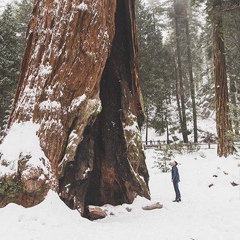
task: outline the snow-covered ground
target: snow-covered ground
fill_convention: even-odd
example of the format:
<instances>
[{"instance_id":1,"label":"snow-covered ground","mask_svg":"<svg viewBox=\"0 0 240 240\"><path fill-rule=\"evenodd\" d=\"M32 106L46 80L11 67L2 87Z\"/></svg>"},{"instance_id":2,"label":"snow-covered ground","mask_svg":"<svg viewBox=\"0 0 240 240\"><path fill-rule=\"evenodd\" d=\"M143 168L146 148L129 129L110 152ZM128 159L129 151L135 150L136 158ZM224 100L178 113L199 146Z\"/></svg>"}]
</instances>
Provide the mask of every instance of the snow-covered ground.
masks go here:
<instances>
[{"instance_id":1,"label":"snow-covered ground","mask_svg":"<svg viewBox=\"0 0 240 240\"><path fill-rule=\"evenodd\" d=\"M225 159L219 159L216 155L216 149L204 150L190 154L176 155L175 158L179 163L179 170L181 179L180 186L182 197L182 203L173 203L174 195L173 187L171 181L170 173L163 173L158 169L153 167L157 154L154 149L146 149L147 163L150 175L150 187L152 199L151 201L139 197L130 205L125 204L121 206L114 207L110 206L105 207L110 214L105 219L92 222L86 219L80 217L78 212L68 209L55 193L50 192L44 202L35 207L28 209L22 207L14 204L9 204L7 207L0 209L0 235L2 240L49 240L53 239L64 240L69 239L73 240L77 239L120 240L126 239L139 240L153 240L157 239L164 240L240 240L240 186L233 187L230 182L240 183L240 167L238 167L240 161L232 157ZM142 207L157 202L163 203L164 208L145 212ZM126 211L126 207L132 208L131 212ZM214 185L209 188L210 183Z\"/></svg>"}]
</instances>

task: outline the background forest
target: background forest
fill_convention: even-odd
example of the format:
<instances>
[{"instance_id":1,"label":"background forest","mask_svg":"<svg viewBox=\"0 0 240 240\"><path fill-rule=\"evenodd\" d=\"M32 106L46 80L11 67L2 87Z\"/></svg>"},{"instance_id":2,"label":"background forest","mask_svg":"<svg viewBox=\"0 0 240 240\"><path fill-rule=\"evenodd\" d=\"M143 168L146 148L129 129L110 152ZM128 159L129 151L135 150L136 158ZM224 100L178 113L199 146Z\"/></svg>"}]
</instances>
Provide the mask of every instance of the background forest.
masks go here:
<instances>
[{"instance_id":1,"label":"background forest","mask_svg":"<svg viewBox=\"0 0 240 240\"><path fill-rule=\"evenodd\" d=\"M213 15L222 16L223 24L220 31L223 33L225 48L224 55L226 56L227 82L230 98L226 99L230 112L230 116L233 126L232 136L237 137L239 134L238 117L239 83L239 4L231 1L222 1L222 8L213 10L216 4L212 1L165 1L160 3L159 1L150 1L147 5L140 0L137 5L137 19L140 47L140 76L147 118L146 125L154 128L161 133L167 131L174 136L176 130L182 132L184 142L188 142L188 135L192 132L194 142L201 141L201 137L206 140L208 133L202 134L199 129L197 123L199 119L215 118L215 99L213 69L213 55L212 26L215 25ZM172 139L167 137L168 142L174 139Z\"/></svg>"},{"instance_id":2,"label":"background forest","mask_svg":"<svg viewBox=\"0 0 240 240\"><path fill-rule=\"evenodd\" d=\"M141 87L144 100L146 117L146 141L148 141L148 128L151 127L161 134L167 132L167 142L177 140L176 133L181 133L183 142L192 141L196 142L208 139L211 133L203 132L199 129L197 124L199 119L215 118L215 96L213 70L213 47L212 32L214 24L214 16L221 16L223 23L220 31L223 33L225 48L224 52L226 59L227 84L229 96L225 99L230 112L230 117L233 128L230 128L229 135L232 139L239 135L238 105L240 100L239 73L240 63L239 5L238 1L189 1L185 0L150 1L136 0L136 13L139 47L139 59ZM19 71L25 44L25 34L32 6L32 0L22 0L1 8L0 27L0 127L4 130L19 77ZM221 2L221 9L213 7Z\"/></svg>"}]
</instances>

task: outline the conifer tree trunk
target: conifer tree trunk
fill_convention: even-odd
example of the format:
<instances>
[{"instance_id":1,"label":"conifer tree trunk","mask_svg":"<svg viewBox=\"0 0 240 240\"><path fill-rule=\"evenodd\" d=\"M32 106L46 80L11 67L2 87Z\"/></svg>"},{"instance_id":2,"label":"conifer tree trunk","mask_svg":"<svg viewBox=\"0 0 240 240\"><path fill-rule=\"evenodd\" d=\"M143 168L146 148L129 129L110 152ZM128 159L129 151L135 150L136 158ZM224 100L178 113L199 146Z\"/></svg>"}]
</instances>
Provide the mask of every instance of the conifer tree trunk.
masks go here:
<instances>
[{"instance_id":1,"label":"conifer tree trunk","mask_svg":"<svg viewBox=\"0 0 240 240\"><path fill-rule=\"evenodd\" d=\"M145 141L146 146L148 143L148 137L149 123L149 109L147 106L145 111L146 113L146 128Z\"/></svg>"},{"instance_id":2,"label":"conifer tree trunk","mask_svg":"<svg viewBox=\"0 0 240 240\"><path fill-rule=\"evenodd\" d=\"M193 123L194 139L195 144L198 140L197 127L197 115L196 111L195 94L195 87L193 75L192 66L192 62L191 45L191 40L189 30L189 22L187 12L186 10L186 15L185 24L186 30L187 48L187 52L188 66L190 85L190 89L192 102L193 118Z\"/></svg>"},{"instance_id":3,"label":"conifer tree trunk","mask_svg":"<svg viewBox=\"0 0 240 240\"><path fill-rule=\"evenodd\" d=\"M233 139L229 136L229 132L232 131L231 123L229 117L228 96L227 75L226 71L225 54L225 48L223 31L222 6L222 0L211 0L209 1L211 9L209 13L212 22L213 34L213 43L214 65L215 91L216 97L216 120L218 139L218 147L217 152L220 157L224 156L227 157L228 155L233 153Z\"/></svg>"},{"instance_id":4,"label":"conifer tree trunk","mask_svg":"<svg viewBox=\"0 0 240 240\"><path fill-rule=\"evenodd\" d=\"M179 115L181 130L182 128L182 124L183 126L182 119L182 114L181 110L180 97L179 98L180 94L179 86L178 75L177 66L175 60L173 56L174 71L175 79L176 98L178 111L178 115Z\"/></svg>"},{"instance_id":5,"label":"conifer tree trunk","mask_svg":"<svg viewBox=\"0 0 240 240\"><path fill-rule=\"evenodd\" d=\"M67 205L82 212L82 216L86 214L85 209L88 204L94 204L99 205L109 203L114 205L124 203L131 203L137 194L149 198L148 183L148 173L142 148L140 129L144 119L142 102L138 76L137 47L134 10L134 0L97 0L93 1L69 0L47 0L39 1L35 0L27 35L27 43L21 69L21 74L13 108L9 121L7 134L3 140L0 149L1 165L7 170L0 177L2 183L0 187L0 206L13 202L29 207L41 202L49 189L56 190ZM16 140L15 145L26 143L16 154L15 158L10 158L6 150L12 135L18 136L20 131L22 138Z\"/></svg>"},{"instance_id":6,"label":"conifer tree trunk","mask_svg":"<svg viewBox=\"0 0 240 240\"><path fill-rule=\"evenodd\" d=\"M178 19L179 15L178 7L178 3L175 1L174 0L175 18L175 29L177 52L177 63L178 71L179 87L181 106L181 112L182 118L180 121L182 134L184 143L188 143L187 124L186 114L185 101L184 90L183 83L182 64L181 57L180 42L179 38L180 38Z\"/></svg>"},{"instance_id":7,"label":"conifer tree trunk","mask_svg":"<svg viewBox=\"0 0 240 240\"><path fill-rule=\"evenodd\" d=\"M239 135L239 128L238 115L237 106L236 91L237 93L236 89L235 80L233 76L231 76L230 79L230 96L231 102L233 106L233 110L234 120L233 119L235 134L238 135Z\"/></svg>"}]
</instances>

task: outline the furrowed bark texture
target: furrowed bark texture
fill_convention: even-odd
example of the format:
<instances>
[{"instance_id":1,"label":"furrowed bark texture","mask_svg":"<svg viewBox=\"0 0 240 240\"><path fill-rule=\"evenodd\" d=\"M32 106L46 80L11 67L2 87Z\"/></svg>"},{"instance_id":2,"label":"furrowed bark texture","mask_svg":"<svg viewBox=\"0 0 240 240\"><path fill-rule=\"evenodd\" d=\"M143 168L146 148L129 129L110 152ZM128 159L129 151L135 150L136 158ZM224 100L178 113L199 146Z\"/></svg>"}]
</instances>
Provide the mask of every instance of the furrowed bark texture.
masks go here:
<instances>
[{"instance_id":1,"label":"furrowed bark texture","mask_svg":"<svg viewBox=\"0 0 240 240\"><path fill-rule=\"evenodd\" d=\"M39 178L30 174L24 182L20 171L10 176L3 176L8 181L17 182L20 189L9 195L7 187L0 196L2 205L12 201L27 206L31 206L42 201L46 193L50 188L58 191L60 196L71 208L80 210L82 214L88 214L84 210L87 204L101 205L107 203L115 204L131 203L137 194L149 198L148 184L148 174L142 149L140 130L144 117L138 75L137 50L134 9L134 1L121 0L97 0L93 1L69 0L65 1L45 0L35 2L32 16L27 33L27 44L22 64L20 81L17 91L12 113L9 121L9 130L15 122L25 122L32 121L39 124L38 135L41 147L50 164L48 173L44 175L43 181L39 185ZM36 173L39 169L32 169ZM19 158L18 164L22 163Z\"/></svg>"},{"instance_id":2,"label":"furrowed bark texture","mask_svg":"<svg viewBox=\"0 0 240 240\"><path fill-rule=\"evenodd\" d=\"M228 155L233 153L233 139L229 136L232 129L231 123L229 115L229 108L228 104L229 100L228 93L227 78L225 56L225 48L223 30L223 22L221 8L222 10L222 0L211 0L212 8L210 15L212 20L213 32L213 43L214 65L215 91L216 97L216 119L218 139L218 148L217 150L218 156L223 157L221 156L227 157Z\"/></svg>"}]
</instances>

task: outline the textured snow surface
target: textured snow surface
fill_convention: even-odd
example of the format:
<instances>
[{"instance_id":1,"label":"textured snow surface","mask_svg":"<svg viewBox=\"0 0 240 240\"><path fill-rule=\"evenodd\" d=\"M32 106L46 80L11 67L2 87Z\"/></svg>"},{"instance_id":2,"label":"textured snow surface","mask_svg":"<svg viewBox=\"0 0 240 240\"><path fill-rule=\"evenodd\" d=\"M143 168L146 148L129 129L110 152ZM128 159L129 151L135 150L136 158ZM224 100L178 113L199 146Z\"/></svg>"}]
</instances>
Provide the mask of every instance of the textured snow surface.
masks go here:
<instances>
[{"instance_id":1,"label":"textured snow surface","mask_svg":"<svg viewBox=\"0 0 240 240\"><path fill-rule=\"evenodd\" d=\"M18 123L14 123L9 130L7 135L4 139L2 144L0 145L1 161L5 162L4 166L0 164L0 177L8 174L12 174L18 171L18 164L19 156L26 156L28 155L33 156L29 159L28 164L35 168L39 167L44 170L45 173L47 173L47 170L40 159L44 159L46 164L50 166L47 159L40 146L39 137L38 139L37 132L39 128L39 125L30 121L28 122Z\"/></svg>"},{"instance_id":2,"label":"textured snow surface","mask_svg":"<svg viewBox=\"0 0 240 240\"><path fill-rule=\"evenodd\" d=\"M69 108L69 111L72 111L80 106L82 103L83 102L86 100L86 95L84 94L72 100L71 105Z\"/></svg>"},{"instance_id":3,"label":"textured snow surface","mask_svg":"<svg viewBox=\"0 0 240 240\"><path fill-rule=\"evenodd\" d=\"M88 9L88 7L86 3L82 2L81 4L77 6L77 9L84 11L87 11Z\"/></svg>"},{"instance_id":4,"label":"textured snow surface","mask_svg":"<svg viewBox=\"0 0 240 240\"><path fill-rule=\"evenodd\" d=\"M175 160L179 161L179 170L181 179L180 186L182 197L182 203L173 203L174 193L170 173L163 173L159 170L153 167L157 155L155 149L149 149L146 152L148 166L150 175L150 188L152 196L151 201L138 197L131 206L126 204L114 207L109 205L104 206L109 215L107 218L93 222L87 220L80 217L78 212L70 210L66 206L59 198L56 193L50 191L44 202L35 207L28 209L12 204L0 209L0 225L1 239L6 240L17 240L21 239L28 240L50 240L54 239L63 240L69 239L74 240L81 239L96 240L122 240L129 239L136 240L153 240L157 239L166 240L240 240L240 230L239 226L240 218L240 189L238 186L234 187L229 183L233 181L239 182L240 167L238 167L239 160L237 160L233 157L226 159L219 159L216 155L216 149L202 150L196 153L175 156ZM143 211L141 207L159 202L164 205L163 209L148 211ZM131 213L126 210L127 207L132 209ZM209 184L213 184L213 187L209 188ZM212 177L216 175L219 177Z\"/></svg>"},{"instance_id":5,"label":"textured snow surface","mask_svg":"<svg viewBox=\"0 0 240 240\"><path fill-rule=\"evenodd\" d=\"M42 65L40 65L39 70L39 75L41 76L45 76L51 74L52 70L52 68L49 64L49 62L46 66Z\"/></svg>"}]
</instances>

